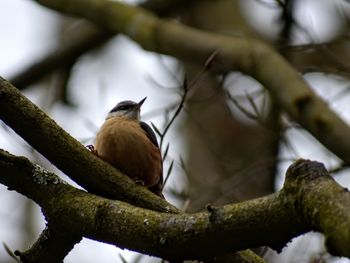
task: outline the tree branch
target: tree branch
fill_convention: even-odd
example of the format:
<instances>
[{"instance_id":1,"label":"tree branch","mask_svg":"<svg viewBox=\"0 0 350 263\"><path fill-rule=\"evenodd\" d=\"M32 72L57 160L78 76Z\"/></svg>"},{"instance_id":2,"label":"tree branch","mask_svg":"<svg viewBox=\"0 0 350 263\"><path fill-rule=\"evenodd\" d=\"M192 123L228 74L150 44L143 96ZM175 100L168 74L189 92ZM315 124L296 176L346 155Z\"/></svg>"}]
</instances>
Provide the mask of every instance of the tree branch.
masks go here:
<instances>
[{"instance_id":1,"label":"tree branch","mask_svg":"<svg viewBox=\"0 0 350 263\"><path fill-rule=\"evenodd\" d=\"M350 236L346 230L350 228L350 216L348 212L350 205L350 194L335 182L329 175L322 164L315 162L299 160L288 169L286 182L282 190L272 195L236 204L232 204L221 207L207 207L207 211L191 214L176 214L162 213L136 207L120 201L114 201L90 194L75 188L63 182L54 174L47 172L43 174L24 157L16 157L2 151L0 162L1 171L0 182L32 199L40 205L50 225L76 235L78 234L96 240L171 260L203 259L250 247L266 245L279 250L292 238L309 230L315 230L325 233L327 240L327 245L331 253L340 256L350 256Z\"/></svg>"},{"instance_id":2,"label":"tree branch","mask_svg":"<svg viewBox=\"0 0 350 263\"><path fill-rule=\"evenodd\" d=\"M36 149L60 169L67 174L70 178L90 192L109 198L124 200L139 206L159 211L177 212L178 210L163 199L155 195L142 186L138 185L128 177L124 175L116 169L89 152L84 146L68 134L43 112L18 91L17 89L4 79L0 77L0 118Z\"/></svg>"},{"instance_id":3,"label":"tree branch","mask_svg":"<svg viewBox=\"0 0 350 263\"><path fill-rule=\"evenodd\" d=\"M292 164L289 168L286 175L286 180L284 184L284 191L288 194L294 195L295 201L294 205L298 212L312 229L324 233L326 240L326 245L329 252L333 255L350 257L350 215L349 211L350 205L350 194L348 189L338 185L325 168L323 164L309 161L299 160Z\"/></svg>"},{"instance_id":4,"label":"tree branch","mask_svg":"<svg viewBox=\"0 0 350 263\"><path fill-rule=\"evenodd\" d=\"M80 56L89 51L100 46L114 36L111 32L108 32L86 21L81 21L69 34L69 41L65 42L63 46L59 46L58 49L52 52L43 58L35 62L17 74L10 78L10 82L19 89L23 89L32 84L40 80L49 74L60 68L68 66L75 62ZM175 10L177 10L194 3L195 0L190 1L168 0L167 1L161 0L149 0L140 4L141 7L151 10L161 16L169 14Z\"/></svg>"},{"instance_id":5,"label":"tree branch","mask_svg":"<svg viewBox=\"0 0 350 263\"><path fill-rule=\"evenodd\" d=\"M104 31L92 24L86 22L81 23L73 30L75 34L71 34L70 39L56 50L41 60L31 65L30 66L11 78L11 82L19 89L23 89L41 79L45 76L51 73L56 69L68 66L75 62L77 58L88 51L101 45L111 38L112 35L108 32Z\"/></svg>"},{"instance_id":6,"label":"tree branch","mask_svg":"<svg viewBox=\"0 0 350 263\"><path fill-rule=\"evenodd\" d=\"M212 67L213 71L223 72L239 70L252 76L268 89L279 105L283 109L329 149L346 162L350 164L350 143L347 139L350 133L350 127L331 110L324 101L313 92L303 79L284 58L268 46L256 39L236 38L200 31L175 22L162 20L143 9L126 5L120 2L93 0L34 0L48 7L67 14L80 16L88 19L115 33L122 33L133 39L145 49L173 56L183 60L204 64L207 59L214 51L218 51Z\"/></svg>"},{"instance_id":7,"label":"tree branch","mask_svg":"<svg viewBox=\"0 0 350 263\"><path fill-rule=\"evenodd\" d=\"M37 241L25 252L15 251L15 255L19 256L22 262L26 263L43 262L53 262L51 263L59 262L63 262L63 260L66 256L73 248L75 244L80 242L82 238L81 235L70 232L66 233L66 229L61 229L58 227L46 227L42 233Z\"/></svg>"},{"instance_id":8,"label":"tree branch","mask_svg":"<svg viewBox=\"0 0 350 263\"><path fill-rule=\"evenodd\" d=\"M30 249L24 252L14 252L20 257L23 262L47 262L48 258L52 262L61 262L68 253L73 247L75 243L79 242L83 235L88 237L84 231L88 228L83 225L87 222L81 218L76 218L74 214L66 212L80 207L78 200L82 197L83 192L69 185L54 174L37 165L33 165L26 158L14 156L5 151L0 150L0 182L8 186L10 190L14 190L27 196L39 204L48 222L48 227L44 230L39 239ZM87 193L84 198L85 208L76 210L76 213L84 213L88 212L89 224L97 224L89 229L96 228L96 232L92 235L98 235L99 228L97 227L104 216L100 219L92 215L105 205L100 205L94 206L90 196L99 201L99 197ZM229 258L239 260L239 262L265 262L248 249L229 256L225 255L211 262L220 262ZM114 227L114 224L121 224L113 220L108 216L103 223L104 227ZM123 220L123 225L119 225L120 228L130 227L129 222ZM68 203L74 203L78 206L74 208L65 206ZM68 227L62 220L67 220L73 224ZM147 228L148 224L148 220L144 219L143 223ZM129 242L133 242L134 237L128 236ZM63 204L55 199L65 200ZM103 239L94 239L105 242L110 242ZM106 205L115 205L108 201ZM67 214L63 217L59 217L60 214ZM46 198L45 195L50 195L50 198ZM100 199L101 203L107 200ZM109 230L105 229L106 233Z\"/></svg>"},{"instance_id":9,"label":"tree branch","mask_svg":"<svg viewBox=\"0 0 350 263\"><path fill-rule=\"evenodd\" d=\"M198 2L198 0L189 0L191 1L185 0L148 0L140 4L140 7L150 10L160 16L163 16L168 15L172 13L175 13L183 8L188 8L196 2Z\"/></svg>"},{"instance_id":10,"label":"tree branch","mask_svg":"<svg viewBox=\"0 0 350 263\"><path fill-rule=\"evenodd\" d=\"M80 185L89 191L98 195L110 198L124 200L141 207L173 213L180 213L181 211L177 209L163 199L153 194L143 187L136 184L126 176L121 173L89 152L84 147L61 128L43 112L33 104L8 82L0 77L0 117L20 135L59 168ZM71 249L79 239L76 235L58 238L48 238L44 231L40 238L27 253L23 254L25 258L33 252L41 259L45 259L45 255L52 253L56 253L54 243L57 242L56 246L61 247L60 241L64 242L65 249ZM53 230L46 230L52 233L58 233ZM30 262L43 262L39 260ZM22 189L22 194L26 189ZM31 195L31 199L36 200ZM1 172L7 172L2 169Z\"/></svg>"},{"instance_id":11,"label":"tree branch","mask_svg":"<svg viewBox=\"0 0 350 263\"><path fill-rule=\"evenodd\" d=\"M37 165L33 165L29 160L24 157L13 156L7 152L0 149L0 182L3 184L8 186L9 190L15 190L20 193L35 201L40 200L45 202L45 191L48 195L48 185L56 186L62 184L67 184L63 180ZM62 262L65 257L77 242L78 243L83 236L74 232L67 232L65 228L61 229L57 227L52 228L47 227L42 233L39 238L30 249L24 252L15 251L15 254L21 258L21 262L48 262L48 258L50 262Z\"/></svg>"}]
</instances>

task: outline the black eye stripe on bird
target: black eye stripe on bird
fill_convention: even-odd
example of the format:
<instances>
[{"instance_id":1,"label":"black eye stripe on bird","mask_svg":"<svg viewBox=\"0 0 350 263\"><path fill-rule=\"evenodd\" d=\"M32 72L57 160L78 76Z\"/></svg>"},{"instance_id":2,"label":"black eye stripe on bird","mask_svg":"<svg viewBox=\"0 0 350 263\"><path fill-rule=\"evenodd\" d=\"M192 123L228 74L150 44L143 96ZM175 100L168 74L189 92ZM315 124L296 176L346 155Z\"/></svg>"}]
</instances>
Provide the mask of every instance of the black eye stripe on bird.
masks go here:
<instances>
[{"instance_id":1,"label":"black eye stripe on bird","mask_svg":"<svg viewBox=\"0 0 350 263\"><path fill-rule=\"evenodd\" d=\"M116 112L122 110L131 110L135 108L136 107L140 108L146 99L147 97L141 100L141 101L137 103L133 101L127 100L128 101L123 101L117 104L110 112L111 113Z\"/></svg>"},{"instance_id":2,"label":"black eye stripe on bird","mask_svg":"<svg viewBox=\"0 0 350 263\"><path fill-rule=\"evenodd\" d=\"M105 121L96 136L93 152L103 160L111 164L137 182L143 185L156 194L163 197L162 193L163 185L163 173L162 158L155 134L150 126L144 122L140 121L140 109L147 97L137 103L129 100L118 103L108 114Z\"/></svg>"}]
</instances>

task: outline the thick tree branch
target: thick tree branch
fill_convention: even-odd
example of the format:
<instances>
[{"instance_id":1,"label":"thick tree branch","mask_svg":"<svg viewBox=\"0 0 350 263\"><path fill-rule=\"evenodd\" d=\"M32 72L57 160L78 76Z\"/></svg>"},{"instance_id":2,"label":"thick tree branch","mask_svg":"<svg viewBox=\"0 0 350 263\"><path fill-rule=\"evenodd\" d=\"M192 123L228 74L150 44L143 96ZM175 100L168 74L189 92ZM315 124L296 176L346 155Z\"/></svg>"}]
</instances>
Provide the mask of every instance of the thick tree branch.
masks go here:
<instances>
[{"instance_id":1,"label":"thick tree branch","mask_svg":"<svg viewBox=\"0 0 350 263\"><path fill-rule=\"evenodd\" d=\"M268 89L281 107L293 118L312 134L323 144L346 162L350 164L350 143L348 139L350 132L350 127L331 110L324 101L313 92L303 79L282 56L265 44L255 39L234 38L200 31L175 22L162 20L150 13L140 8L128 6L120 2L95 0L35 0L40 4L67 14L77 15L88 19L115 33L123 33L136 41L145 49L173 56L183 60L203 64L214 51L218 51L213 67L215 71L224 72L234 70L239 70L254 77Z\"/></svg>"},{"instance_id":2,"label":"thick tree branch","mask_svg":"<svg viewBox=\"0 0 350 263\"><path fill-rule=\"evenodd\" d=\"M279 250L293 237L310 230L316 230L325 233L327 240L327 245L331 252L340 256L350 256L350 234L346 229L350 229L350 216L348 212L350 205L350 194L337 184L329 175L322 164L302 160L298 161L289 168L286 181L283 189L276 193L265 197L236 204L232 204L221 207L214 207L208 206L207 211L193 214L178 214L162 213L136 207L126 203L102 198L79 190L63 182L53 174L47 172L44 177L38 171L38 167L31 165L29 161L24 158L19 158L4 152L0 152L0 165L2 172L0 178L0 182L32 199L40 205L50 225L69 232L111 244L171 260L196 259L203 259L225 253L261 245L268 245Z\"/></svg>"},{"instance_id":3,"label":"thick tree branch","mask_svg":"<svg viewBox=\"0 0 350 263\"><path fill-rule=\"evenodd\" d=\"M329 43L325 43L317 44L313 43L304 45L296 46L292 46L282 47L283 52L285 53L289 60L299 71L303 73L316 72L321 72L327 74L333 74L342 76L349 79L350 78L349 69L350 69L349 58L350 58L348 50L349 38L345 35L339 37L333 41Z\"/></svg>"},{"instance_id":4,"label":"thick tree branch","mask_svg":"<svg viewBox=\"0 0 350 263\"><path fill-rule=\"evenodd\" d=\"M63 130L52 120L44 113L33 104L9 83L0 77L0 117L20 135L52 162L80 185L92 192L109 198L125 200L133 204L158 211L164 211L174 213L181 212L162 199L156 196L143 187L137 185L127 177L123 175L114 168L97 158L89 152L78 142ZM58 252L52 244L59 243L55 245L61 248L60 239L67 250L71 248L79 241L79 235L67 236L67 238L47 238L44 231L40 238L29 252L24 254L24 258L33 253L39 257L45 259L45 255ZM51 233L56 233L54 230L48 231ZM245 258L250 258L245 253ZM40 260L30 262L41 262ZM63 252L57 256L63 255Z\"/></svg>"},{"instance_id":5,"label":"thick tree branch","mask_svg":"<svg viewBox=\"0 0 350 263\"><path fill-rule=\"evenodd\" d=\"M122 218L128 217L130 212L136 216L141 211L139 216L143 216L144 210L131 210L127 212L129 208L135 209L135 207L122 203L121 210L116 214L105 217L110 207L118 203L89 194L75 188L69 185L58 177L37 165L33 165L24 157L17 157L12 155L0 149L0 183L8 186L9 190L15 190L33 200L39 204L48 222L48 226L43 232L36 243L28 250L24 252L15 251L23 262L47 262L48 258L52 262L61 262L77 242L79 242L82 236L89 237L102 242L113 243L121 247L125 247L149 254L154 253L147 251L149 245L143 248L145 244L135 244L141 249L135 249L133 244L136 236L143 235L145 231L154 231L151 229L146 229L137 234L137 228L134 232L134 236L124 236L127 240L123 238L125 228L135 228L134 223L135 217L130 218L131 221L122 221ZM245 250L230 256L240 262L265 262L249 250ZM143 226L148 226L147 211L146 216L143 220ZM112 237L106 233L111 231L118 236ZM121 217L117 222L112 216ZM77 218L78 214L86 214L81 217ZM68 203L76 204L72 206L67 206ZM119 225L117 230L111 229ZM97 233L102 230L104 233ZM156 215L155 211L152 216ZM85 224L89 224L88 228ZM138 227L142 227L141 223ZM122 241L118 241L120 237Z\"/></svg>"},{"instance_id":6,"label":"thick tree branch","mask_svg":"<svg viewBox=\"0 0 350 263\"><path fill-rule=\"evenodd\" d=\"M189 8L199 0L189 0L191 1L185 0L148 0L138 5L141 7L151 11L155 13L160 16L164 16L177 13L178 11L184 8Z\"/></svg>"},{"instance_id":7,"label":"thick tree branch","mask_svg":"<svg viewBox=\"0 0 350 263\"><path fill-rule=\"evenodd\" d=\"M0 149L0 182L8 186L9 190L15 190L33 200L44 200L45 198L48 185L66 184L59 177L53 176L47 171L37 165L33 165L29 160L23 157L16 157ZM42 233L39 238L30 249L23 253L17 251L14 253L20 257L22 262L48 262L48 258L50 262L62 262L65 257L77 242L81 241L82 235L72 232L67 232L65 228L59 229L58 227L52 228L47 227Z\"/></svg>"},{"instance_id":8,"label":"thick tree branch","mask_svg":"<svg viewBox=\"0 0 350 263\"><path fill-rule=\"evenodd\" d=\"M340 186L335 181L328 173L323 164L309 161L300 160L291 165L288 170L284 187L285 192L296 197L295 207L299 212L307 223L313 230L323 232L326 238L326 245L330 253L337 256L343 256L350 257L350 194L348 189Z\"/></svg>"},{"instance_id":9,"label":"thick tree branch","mask_svg":"<svg viewBox=\"0 0 350 263\"><path fill-rule=\"evenodd\" d=\"M46 227L42 233L37 241L25 252L15 251L15 254L20 257L22 263L30 263L49 262L53 263L58 262L63 262L63 260L66 256L73 248L76 243L79 243L82 238L81 234L75 234L71 232L67 232L66 229L61 229L57 227Z\"/></svg>"},{"instance_id":10,"label":"thick tree branch","mask_svg":"<svg viewBox=\"0 0 350 263\"><path fill-rule=\"evenodd\" d=\"M163 199L156 196L145 188L136 184L126 176L88 151L83 145L73 138L8 82L0 77L0 118L23 138L73 180L90 192L106 197L115 199L126 200L131 203L139 206L160 211L176 212L178 210L172 206Z\"/></svg>"},{"instance_id":11,"label":"thick tree branch","mask_svg":"<svg viewBox=\"0 0 350 263\"><path fill-rule=\"evenodd\" d=\"M164 213L159 213L134 207L123 202L107 200L81 191L61 182L52 174L46 174L46 177L37 177L41 175L35 172L36 168L31 166L22 157L14 165L10 162L17 159L12 155L10 159L6 161L7 171L1 175L0 181L12 189L14 189L31 198L41 206L50 224L60 227L64 226L68 232L78 233L91 238L116 245L170 259L195 258L208 256L212 253L218 254L240 247L253 237L252 246L257 245L258 239L255 235L264 236L265 241L276 243L279 247L290 238L288 235L277 242L275 238L277 234L283 236L283 231L278 231L271 235L266 235L267 230L257 231L261 227L268 228L275 219L287 216L284 211L278 216L269 218L270 213L265 209L273 209L284 210L285 202L274 202L276 197L272 196L252 201L245 205L219 208L210 207L208 212L199 213L191 215L172 215ZM244 223L255 209L258 215L251 219L249 224ZM221 243L201 240L206 236ZM295 215L290 214L285 218L294 219ZM280 223L274 226L277 231ZM229 221L235 221L235 226ZM293 230L300 233L300 229ZM231 233L234 228L235 233Z\"/></svg>"},{"instance_id":12,"label":"thick tree branch","mask_svg":"<svg viewBox=\"0 0 350 263\"><path fill-rule=\"evenodd\" d=\"M23 89L36 82L60 68L63 68L69 66L77 60L80 56L93 49L98 47L106 42L114 36L111 32L107 32L101 28L96 27L96 25L90 23L86 23L86 21L81 21L69 34L69 41L66 41L63 46L58 47L57 50L53 51L43 58L35 62L17 74L10 78L10 82L19 89ZM194 3L195 0L190 1L160 0L150 0L140 4L141 7L151 10L161 16L168 15L176 10Z\"/></svg>"},{"instance_id":13,"label":"thick tree branch","mask_svg":"<svg viewBox=\"0 0 350 263\"><path fill-rule=\"evenodd\" d=\"M66 67L75 62L78 57L90 50L97 47L110 39L112 35L89 23L82 23L76 26L78 27L72 30L75 32L70 36L70 40L65 43L56 50L43 59L31 65L30 66L11 78L11 82L19 89L25 88L29 85L41 79L60 67Z\"/></svg>"},{"instance_id":14,"label":"thick tree branch","mask_svg":"<svg viewBox=\"0 0 350 263\"><path fill-rule=\"evenodd\" d=\"M10 190L15 190L23 194L37 202L43 209L42 209L47 218L49 227L45 229L39 239L30 249L25 252L16 251L23 262L47 262L48 258L52 262L61 262L69 251L72 249L75 243L79 242L82 235L86 236L85 230L85 226L80 227L81 221L72 214L68 214L64 218L56 216L70 209L56 200L57 197L59 200L65 199L65 203L73 202L78 206L77 200L81 197L82 192L68 185L58 177L37 165L33 165L26 158L14 156L0 149L0 182L8 186ZM249 250L245 250L230 256L231 262L265 262ZM91 206L90 200L85 199L85 208L75 212L80 213L85 213L90 210L89 214L90 219L91 212L95 213L98 207ZM104 224L111 226L115 224L114 220L110 221L111 217L105 220ZM66 220L75 224L67 229L66 225L62 220ZM211 262L222 262L228 256L223 256ZM129 222L124 221L124 226L118 226L122 228L128 227ZM96 221L93 223L98 225L101 223ZM48 195L53 198L45 198ZM149 224L145 220L144 225ZM128 242L132 242L131 238ZM71 192L72 188L75 191Z\"/></svg>"}]
</instances>

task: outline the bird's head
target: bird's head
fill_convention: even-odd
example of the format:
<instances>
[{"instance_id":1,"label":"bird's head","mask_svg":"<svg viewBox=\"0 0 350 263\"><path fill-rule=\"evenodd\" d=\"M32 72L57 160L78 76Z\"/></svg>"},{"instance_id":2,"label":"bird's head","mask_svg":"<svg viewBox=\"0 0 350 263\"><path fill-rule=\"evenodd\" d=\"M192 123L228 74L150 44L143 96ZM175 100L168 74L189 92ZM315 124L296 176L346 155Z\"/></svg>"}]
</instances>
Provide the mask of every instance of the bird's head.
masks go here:
<instances>
[{"instance_id":1,"label":"bird's head","mask_svg":"<svg viewBox=\"0 0 350 263\"><path fill-rule=\"evenodd\" d=\"M133 101L128 100L120 102L109 112L106 118L107 119L115 117L123 117L129 119L140 120L140 109L147 97L146 97L137 103Z\"/></svg>"}]
</instances>

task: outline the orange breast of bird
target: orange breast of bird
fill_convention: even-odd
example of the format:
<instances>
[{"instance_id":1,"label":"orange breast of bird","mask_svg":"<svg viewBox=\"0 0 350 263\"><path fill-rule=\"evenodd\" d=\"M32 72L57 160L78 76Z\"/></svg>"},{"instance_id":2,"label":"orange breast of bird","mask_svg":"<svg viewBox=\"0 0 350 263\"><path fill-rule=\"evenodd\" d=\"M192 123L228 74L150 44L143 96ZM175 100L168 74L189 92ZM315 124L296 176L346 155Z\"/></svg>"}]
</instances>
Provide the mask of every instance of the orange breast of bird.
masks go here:
<instances>
[{"instance_id":1,"label":"orange breast of bird","mask_svg":"<svg viewBox=\"0 0 350 263\"><path fill-rule=\"evenodd\" d=\"M160 195L159 190L161 191L162 180L162 160L159 148L151 142L146 133L140 126L138 122L133 120L129 120L121 117L114 117L106 120L99 131L96 137L94 146L99 157L113 166L134 180L142 184L146 187L156 189L152 191Z\"/></svg>"}]
</instances>

